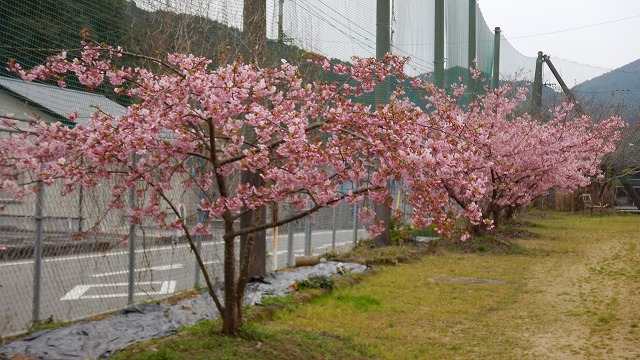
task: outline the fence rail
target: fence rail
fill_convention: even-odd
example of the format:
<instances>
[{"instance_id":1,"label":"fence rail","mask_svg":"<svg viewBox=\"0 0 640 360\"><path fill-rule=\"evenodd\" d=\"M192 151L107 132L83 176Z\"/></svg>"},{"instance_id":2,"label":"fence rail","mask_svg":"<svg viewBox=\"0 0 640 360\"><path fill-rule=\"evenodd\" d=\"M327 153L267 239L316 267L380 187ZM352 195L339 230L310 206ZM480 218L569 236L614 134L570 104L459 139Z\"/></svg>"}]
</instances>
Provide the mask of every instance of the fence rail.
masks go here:
<instances>
[{"instance_id":1,"label":"fence rail","mask_svg":"<svg viewBox=\"0 0 640 360\"><path fill-rule=\"evenodd\" d=\"M62 183L16 202L0 192L0 204L7 208L0 216L0 337L21 332L33 321L66 321L121 308L128 303L160 298L199 285L201 277L189 248L180 232L163 230L148 224L131 229L124 210L107 210L110 183L93 190L80 189L61 198ZM242 1L176 0L169 1L151 0L60 0L56 2L0 0L0 65L13 58L27 68L39 64L51 53L47 49L79 48L81 30L88 28L92 39L147 55L181 52L214 58L223 51L230 51L229 57L242 53ZM488 74L494 61L500 61L500 79L514 80L514 73L530 79L536 58L521 55L502 37L497 39L487 26L477 5L467 0L399 0L392 3L392 51L411 57L407 70L411 75L423 75L435 71L435 64L443 65L448 78L455 82L469 67L470 38L475 38L478 66ZM376 7L371 0L340 1L279 1L267 1L268 65L279 64L282 58L297 64L301 53L310 51L347 61L353 55L374 57L376 45ZM36 85L28 87L13 78L0 66L0 115L28 120L34 116L47 121L59 121L68 124L67 113L79 109L79 124L86 120L96 104L114 114L124 111L124 101L109 88L96 88L89 94L81 84L69 81L68 86L76 91ZM345 250L365 234L355 216L356 209L344 202L336 207L319 211L310 219L299 220L269 232L267 241L272 270L290 265L295 254L321 253L327 249ZM204 261L217 279L221 279L221 231L214 231L213 236L197 238L197 246L203 249ZM197 209L198 195L176 191L171 195L184 209L189 227L204 219ZM435 19L436 3L446 7L446 18ZM446 37L436 39L434 29L437 23ZM496 41L500 43L499 60L493 58ZM468 33L472 22L476 24L474 36ZM8 129L0 130L0 136L9 136ZM87 233L81 240L75 236L79 233ZM434 59L438 52L445 58Z\"/></svg>"},{"instance_id":2,"label":"fence rail","mask_svg":"<svg viewBox=\"0 0 640 360\"><path fill-rule=\"evenodd\" d=\"M201 285L201 275L184 235L177 231L162 230L149 225L136 227L136 241L132 257L128 244L123 241L129 229L125 217L120 213L120 221L111 221L112 227L103 227L101 233L90 233L81 239L77 238L80 220L76 213L79 205L84 207L85 221L90 221L93 212L88 203L78 204L74 193L67 196L54 196L52 188L47 188L45 199L39 204L35 195L21 200L19 207L33 209L34 215L4 215L0 217L0 322L0 337L24 332L33 322L70 321L123 308L131 301L136 303L164 298L181 291L190 290ZM349 249L357 239L367 235L354 219L354 207L343 201L335 208L321 210L311 218L305 218L269 231L267 235L268 266L272 271L290 265L295 255L318 254L332 250L339 252ZM196 238L206 265L216 281L222 280L222 230L214 225L213 235ZM84 200L92 199L86 189Z\"/></svg>"}]
</instances>

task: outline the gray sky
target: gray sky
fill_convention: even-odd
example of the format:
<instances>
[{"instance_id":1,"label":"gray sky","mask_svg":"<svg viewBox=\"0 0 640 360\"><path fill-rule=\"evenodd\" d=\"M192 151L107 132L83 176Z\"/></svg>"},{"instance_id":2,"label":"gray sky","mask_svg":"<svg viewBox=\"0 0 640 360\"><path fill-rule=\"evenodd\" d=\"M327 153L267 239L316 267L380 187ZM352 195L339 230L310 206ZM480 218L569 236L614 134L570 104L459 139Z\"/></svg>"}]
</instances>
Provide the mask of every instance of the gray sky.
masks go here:
<instances>
[{"instance_id":1,"label":"gray sky","mask_svg":"<svg viewBox=\"0 0 640 360\"><path fill-rule=\"evenodd\" d=\"M535 56L539 50L554 58L560 58L607 69L615 69L640 58L640 0L478 0L478 4L488 25L492 28L499 25L512 46L526 56Z\"/></svg>"}]
</instances>

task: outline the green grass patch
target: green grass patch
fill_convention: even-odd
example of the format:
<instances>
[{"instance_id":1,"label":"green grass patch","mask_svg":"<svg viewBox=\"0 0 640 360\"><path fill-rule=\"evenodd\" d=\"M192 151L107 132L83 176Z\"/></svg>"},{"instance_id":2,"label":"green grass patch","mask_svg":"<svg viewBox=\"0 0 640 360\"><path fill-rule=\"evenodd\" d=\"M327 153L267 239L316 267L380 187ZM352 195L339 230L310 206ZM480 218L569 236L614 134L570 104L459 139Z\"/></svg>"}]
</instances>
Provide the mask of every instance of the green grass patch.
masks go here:
<instances>
[{"instance_id":1,"label":"green grass patch","mask_svg":"<svg viewBox=\"0 0 640 360\"><path fill-rule=\"evenodd\" d=\"M75 322L55 321L52 318L47 320L35 321L31 321L27 329L27 335L37 332L45 330L52 330L60 328L67 327Z\"/></svg>"},{"instance_id":2,"label":"green grass patch","mask_svg":"<svg viewBox=\"0 0 640 360\"><path fill-rule=\"evenodd\" d=\"M341 294L334 297L335 301L348 304L356 309L361 311L366 312L371 310L380 308L381 302L376 298L372 296L366 295L351 295Z\"/></svg>"},{"instance_id":3,"label":"green grass patch","mask_svg":"<svg viewBox=\"0 0 640 360\"><path fill-rule=\"evenodd\" d=\"M301 280L296 283L292 286L297 290L319 289L328 291L334 289L336 285L334 280L330 276L326 275L312 275L307 279Z\"/></svg>"},{"instance_id":4,"label":"green grass patch","mask_svg":"<svg viewBox=\"0 0 640 360\"><path fill-rule=\"evenodd\" d=\"M445 239L441 239L439 242L440 247L445 250L451 252L476 253L488 253L494 255L500 254L521 255L526 255L531 253L532 250L514 241L515 238L511 237L505 237L495 233L491 232L480 236L476 236L463 241L455 238ZM524 238L529 238L529 236L524 236Z\"/></svg>"},{"instance_id":5,"label":"green grass patch","mask_svg":"<svg viewBox=\"0 0 640 360\"><path fill-rule=\"evenodd\" d=\"M206 321L184 330L179 335L142 344L135 345L115 355L112 359L121 360L174 360L183 359L187 360L232 359L292 359L368 359L375 358L376 354L368 347L356 341L352 338L341 337L330 334L321 334L304 330L273 330L257 324L247 323L237 337L230 337L219 335L219 322L212 322Z\"/></svg>"},{"instance_id":6,"label":"green grass patch","mask_svg":"<svg viewBox=\"0 0 640 360\"><path fill-rule=\"evenodd\" d=\"M513 237L497 233L469 240L463 244L438 240L440 246L435 255L390 267L351 286L341 286L329 293L301 305L291 297L264 299L263 304L285 309L272 321L246 324L239 337L219 337L220 322L205 322L185 329L176 336L133 347L116 359L484 359L639 358L640 352L635 345L640 343L640 306L638 302L640 258L639 216L592 216L580 214L533 212L516 224L510 224L505 231L519 236ZM385 248L360 247L351 252L350 257L389 259L414 256L417 248L410 246L396 246ZM502 282L482 282L483 278Z\"/></svg>"},{"instance_id":7,"label":"green grass patch","mask_svg":"<svg viewBox=\"0 0 640 360\"><path fill-rule=\"evenodd\" d=\"M391 261L400 258L417 258L416 254L421 247L413 245L403 246L371 247L367 243L363 243L350 251L342 255L340 258L356 259L371 259L375 261L379 261L386 260Z\"/></svg>"},{"instance_id":8,"label":"green grass patch","mask_svg":"<svg viewBox=\"0 0 640 360\"><path fill-rule=\"evenodd\" d=\"M266 296L262 298L260 302L262 306L267 306L265 307L271 306L278 307L284 310L290 311L294 309L295 307L293 296L289 295L285 296Z\"/></svg>"}]
</instances>

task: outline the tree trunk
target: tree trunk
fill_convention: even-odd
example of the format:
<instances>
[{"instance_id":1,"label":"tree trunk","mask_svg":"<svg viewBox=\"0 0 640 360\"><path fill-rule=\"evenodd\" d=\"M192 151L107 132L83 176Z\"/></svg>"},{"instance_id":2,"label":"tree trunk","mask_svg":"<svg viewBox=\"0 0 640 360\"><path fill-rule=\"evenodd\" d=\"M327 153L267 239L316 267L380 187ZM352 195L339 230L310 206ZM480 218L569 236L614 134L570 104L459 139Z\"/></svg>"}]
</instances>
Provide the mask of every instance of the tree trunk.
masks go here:
<instances>
[{"instance_id":1,"label":"tree trunk","mask_svg":"<svg viewBox=\"0 0 640 360\"><path fill-rule=\"evenodd\" d=\"M640 198L636 192L634 187L630 184L626 183L622 183L623 186L634 203L639 210L640 210Z\"/></svg>"},{"instance_id":2,"label":"tree trunk","mask_svg":"<svg viewBox=\"0 0 640 360\"><path fill-rule=\"evenodd\" d=\"M513 219L517 210L518 210L519 206L509 206L505 209L504 214L504 216L503 217L505 221L509 221Z\"/></svg>"},{"instance_id":3,"label":"tree trunk","mask_svg":"<svg viewBox=\"0 0 640 360\"><path fill-rule=\"evenodd\" d=\"M497 227L500 221L500 215L501 209L497 208L493 205L489 205L482 213L482 219L492 219L495 227ZM475 225L471 225L469 232L474 236L478 236L483 235L487 230L488 226L483 220L479 224Z\"/></svg>"},{"instance_id":4,"label":"tree trunk","mask_svg":"<svg viewBox=\"0 0 640 360\"><path fill-rule=\"evenodd\" d=\"M223 320L222 329L222 334L227 335L236 335L241 326L241 314L237 304L237 282L236 269L237 267L235 255L235 243L234 238L231 234L233 233L233 221L225 220L224 251L224 310L221 315Z\"/></svg>"},{"instance_id":5,"label":"tree trunk","mask_svg":"<svg viewBox=\"0 0 640 360\"><path fill-rule=\"evenodd\" d=\"M501 223L501 218L502 208L493 206L492 207L490 211L490 217L493 221L493 223L494 227L498 227Z\"/></svg>"},{"instance_id":6,"label":"tree trunk","mask_svg":"<svg viewBox=\"0 0 640 360\"><path fill-rule=\"evenodd\" d=\"M480 236L484 234L486 232L487 226L484 222L480 222L479 224L475 225L472 224L469 230L469 233L474 237Z\"/></svg>"},{"instance_id":7,"label":"tree trunk","mask_svg":"<svg viewBox=\"0 0 640 360\"><path fill-rule=\"evenodd\" d=\"M382 233L377 236L374 240L374 244L379 247L385 246L389 246L391 242L391 231L390 227L391 219L391 209L390 211L391 202L387 201L386 203L382 204L375 204L374 207L376 214L374 221L378 221L380 220L384 222L384 229Z\"/></svg>"},{"instance_id":8,"label":"tree trunk","mask_svg":"<svg viewBox=\"0 0 640 360\"><path fill-rule=\"evenodd\" d=\"M227 303L225 299L225 311L223 315L222 334L232 336L237 335L242 326L241 309L235 299L232 301Z\"/></svg>"}]
</instances>

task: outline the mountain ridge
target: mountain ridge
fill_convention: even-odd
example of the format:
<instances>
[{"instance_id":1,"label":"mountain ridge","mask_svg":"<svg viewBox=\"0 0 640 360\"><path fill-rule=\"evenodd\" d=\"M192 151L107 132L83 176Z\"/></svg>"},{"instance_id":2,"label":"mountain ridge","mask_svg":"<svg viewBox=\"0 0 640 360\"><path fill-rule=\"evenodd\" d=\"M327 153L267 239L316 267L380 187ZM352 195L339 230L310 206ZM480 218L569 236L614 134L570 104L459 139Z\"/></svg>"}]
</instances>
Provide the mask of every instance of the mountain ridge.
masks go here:
<instances>
[{"instance_id":1,"label":"mountain ridge","mask_svg":"<svg viewBox=\"0 0 640 360\"><path fill-rule=\"evenodd\" d=\"M637 122L640 117L640 58L617 69L615 69L578 85L573 88L574 93L582 102L599 108L610 115L620 115L626 120L633 123Z\"/></svg>"}]
</instances>

